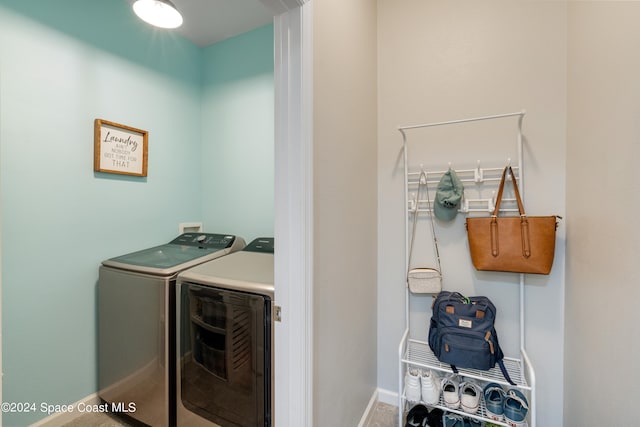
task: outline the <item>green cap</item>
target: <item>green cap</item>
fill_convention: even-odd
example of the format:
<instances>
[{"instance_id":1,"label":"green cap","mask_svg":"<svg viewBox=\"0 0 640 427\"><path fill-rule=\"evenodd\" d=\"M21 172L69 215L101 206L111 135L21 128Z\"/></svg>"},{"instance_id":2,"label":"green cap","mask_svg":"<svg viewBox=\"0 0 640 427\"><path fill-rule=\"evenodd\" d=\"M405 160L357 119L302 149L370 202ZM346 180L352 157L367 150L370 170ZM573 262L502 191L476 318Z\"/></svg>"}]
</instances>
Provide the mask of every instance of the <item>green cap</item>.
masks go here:
<instances>
[{"instance_id":1,"label":"green cap","mask_svg":"<svg viewBox=\"0 0 640 427\"><path fill-rule=\"evenodd\" d=\"M462 183L456 174L454 170L450 169L444 173L437 187L434 205L434 213L437 218L444 221L450 221L454 219L457 213L463 194L463 187Z\"/></svg>"}]
</instances>

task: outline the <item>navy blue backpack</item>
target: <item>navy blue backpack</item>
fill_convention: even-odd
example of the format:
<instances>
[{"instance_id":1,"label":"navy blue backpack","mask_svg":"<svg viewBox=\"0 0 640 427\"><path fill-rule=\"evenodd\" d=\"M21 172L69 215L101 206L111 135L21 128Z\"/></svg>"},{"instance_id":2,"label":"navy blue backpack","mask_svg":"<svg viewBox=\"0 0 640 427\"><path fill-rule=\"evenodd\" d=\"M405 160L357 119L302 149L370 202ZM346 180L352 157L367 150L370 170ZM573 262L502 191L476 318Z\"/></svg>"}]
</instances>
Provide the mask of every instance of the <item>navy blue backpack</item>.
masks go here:
<instances>
[{"instance_id":1,"label":"navy blue backpack","mask_svg":"<svg viewBox=\"0 0 640 427\"><path fill-rule=\"evenodd\" d=\"M510 384L515 385L509 376L503 362L504 355L500 347L497 334L494 325L496 314L495 305L485 296L465 297L457 292L441 291L434 300L432 307L432 315L429 331L429 345L435 356L442 362L451 365L452 370L457 373L457 367L482 370L489 370L498 364L505 378Z\"/></svg>"}]
</instances>

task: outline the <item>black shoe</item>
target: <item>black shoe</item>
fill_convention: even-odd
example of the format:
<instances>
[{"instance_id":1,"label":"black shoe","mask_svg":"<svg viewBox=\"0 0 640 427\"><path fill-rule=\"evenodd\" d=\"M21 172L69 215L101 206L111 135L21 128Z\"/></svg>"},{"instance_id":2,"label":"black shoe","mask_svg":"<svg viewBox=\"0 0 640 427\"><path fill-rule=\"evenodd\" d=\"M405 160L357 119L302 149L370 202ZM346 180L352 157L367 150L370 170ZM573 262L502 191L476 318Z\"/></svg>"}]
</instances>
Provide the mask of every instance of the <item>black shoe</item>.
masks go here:
<instances>
[{"instance_id":1,"label":"black shoe","mask_svg":"<svg viewBox=\"0 0 640 427\"><path fill-rule=\"evenodd\" d=\"M437 408L433 408L429 413L427 417L428 422L428 426L433 427L443 427L443 422L442 418L444 413L441 409Z\"/></svg>"},{"instance_id":2,"label":"black shoe","mask_svg":"<svg viewBox=\"0 0 640 427\"><path fill-rule=\"evenodd\" d=\"M421 404L417 404L407 414L405 427L422 427L429 414L427 407Z\"/></svg>"}]
</instances>

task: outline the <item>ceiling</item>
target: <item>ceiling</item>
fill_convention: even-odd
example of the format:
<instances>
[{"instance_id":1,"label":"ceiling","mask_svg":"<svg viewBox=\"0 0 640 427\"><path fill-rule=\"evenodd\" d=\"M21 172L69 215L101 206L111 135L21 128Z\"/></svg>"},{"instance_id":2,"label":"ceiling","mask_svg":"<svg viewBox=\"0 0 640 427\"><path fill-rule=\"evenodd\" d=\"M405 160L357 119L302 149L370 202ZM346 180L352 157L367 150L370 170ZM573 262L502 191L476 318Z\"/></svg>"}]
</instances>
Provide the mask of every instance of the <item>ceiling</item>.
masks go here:
<instances>
[{"instance_id":1,"label":"ceiling","mask_svg":"<svg viewBox=\"0 0 640 427\"><path fill-rule=\"evenodd\" d=\"M173 30L190 40L195 44L202 47L209 45L267 24L273 21L273 13L259 0L171 0L184 17L184 23L180 28ZM135 0L124 0L133 5Z\"/></svg>"}]
</instances>

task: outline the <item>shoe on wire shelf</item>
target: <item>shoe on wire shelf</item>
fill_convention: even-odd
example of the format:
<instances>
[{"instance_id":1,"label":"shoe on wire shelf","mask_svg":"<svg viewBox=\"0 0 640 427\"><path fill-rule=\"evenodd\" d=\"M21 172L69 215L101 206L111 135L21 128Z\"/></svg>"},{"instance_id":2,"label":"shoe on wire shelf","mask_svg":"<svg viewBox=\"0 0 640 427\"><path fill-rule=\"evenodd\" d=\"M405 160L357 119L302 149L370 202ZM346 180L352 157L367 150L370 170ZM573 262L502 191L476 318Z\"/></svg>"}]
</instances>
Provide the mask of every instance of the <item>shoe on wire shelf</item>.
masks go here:
<instances>
[{"instance_id":1,"label":"shoe on wire shelf","mask_svg":"<svg viewBox=\"0 0 640 427\"><path fill-rule=\"evenodd\" d=\"M424 427L428 418L429 412L426 406L418 404L411 408L407 414L405 427Z\"/></svg>"},{"instance_id":2,"label":"shoe on wire shelf","mask_svg":"<svg viewBox=\"0 0 640 427\"><path fill-rule=\"evenodd\" d=\"M528 402L522 391L515 389L509 389L506 393L504 403L504 414L507 424L511 427L529 427L526 418L528 411Z\"/></svg>"},{"instance_id":3,"label":"shoe on wire shelf","mask_svg":"<svg viewBox=\"0 0 640 427\"><path fill-rule=\"evenodd\" d=\"M494 421L504 421L504 409L505 391L499 384L491 382L484 387L483 393L487 416Z\"/></svg>"},{"instance_id":4,"label":"shoe on wire shelf","mask_svg":"<svg viewBox=\"0 0 640 427\"><path fill-rule=\"evenodd\" d=\"M420 371L416 368L410 367L407 370L405 377L405 399L411 403L416 403L420 402L421 398Z\"/></svg>"},{"instance_id":5,"label":"shoe on wire shelf","mask_svg":"<svg viewBox=\"0 0 640 427\"><path fill-rule=\"evenodd\" d=\"M480 401L481 391L480 386L475 382L471 380L467 380L460 384L460 404L464 412L471 414L477 413L480 405Z\"/></svg>"},{"instance_id":6,"label":"shoe on wire shelf","mask_svg":"<svg viewBox=\"0 0 640 427\"><path fill-rule=\"evenodd\" d=\"M459 379L457 375L453 374L446 377L441 381L442 392L445 405L449 408L453 409L457 409L460 407L459 386Z\"/></svg>"},{"instance_id":7,"label":"shoe on wire shelf","mask_svg":"<svg viewBox=\"0 0 640 427\"><path fill-rule=\"evenodd\" d=\"M443 423L444 427L465 427L465 421L463 417L457 414L451 413L445 413L443 417Z\"/></svg>"},{"instance_id":8,"label":"shoe on wire shelf","mask_svg":"<svg viewBox=\"0 0 640 427\"><path fill-rule=\"evenodd\" d=\"M424 370L421 375L421 390L422 398L423 402L429 405L438 405L440 398L440 379L438 375L432 370Z\"/></svg>"}]
</instances>

